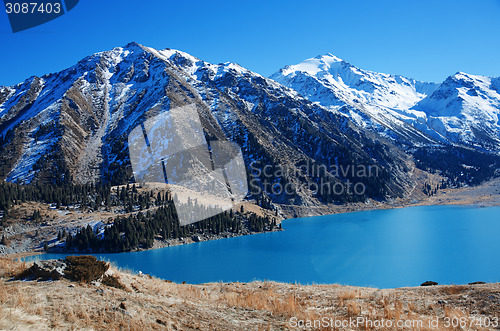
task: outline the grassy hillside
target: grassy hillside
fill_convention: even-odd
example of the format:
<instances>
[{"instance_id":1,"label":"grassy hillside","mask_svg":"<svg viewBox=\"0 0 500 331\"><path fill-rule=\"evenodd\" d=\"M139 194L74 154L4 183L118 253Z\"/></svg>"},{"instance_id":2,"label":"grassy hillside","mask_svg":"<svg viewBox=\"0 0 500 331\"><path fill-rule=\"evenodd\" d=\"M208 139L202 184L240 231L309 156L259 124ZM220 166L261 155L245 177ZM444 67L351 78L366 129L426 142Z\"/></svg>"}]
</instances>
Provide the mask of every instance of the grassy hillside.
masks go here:
<instances>
[{"instance_id":1,"label":"grassy hillside","mask_svg":"<svg viewBox=\"0 0 500 331\"><path fill-rule=\"evenodd\" d=\"M423 323L419 330L438 330L427 325L438 318L440 330L445 329L444 324L447 318L467 320L467 330L487 330L479 324L469 326L470 321L483 321L500 317L500 284L459 285L393 289L384 290L336 285L314 285L310 286L258 281L250 283L216 283L196 285L178 284L141 274L135 274L111 267L110 271L125 288L119 289L103 285L99 282L74 282L64 279L55 281L13 280L14 276L26 269L27 265L6 259L0 259L0 329L42 330L46 329L109 330L164 330L266 330L289 329L301 323L313 322L322 318L335 324L363 317L365 321L382 321ZM349 327L338 329L370 329L361 324L353 328ZM319 325L313 329L323 329Z\"/></svg>"}]
</instances>

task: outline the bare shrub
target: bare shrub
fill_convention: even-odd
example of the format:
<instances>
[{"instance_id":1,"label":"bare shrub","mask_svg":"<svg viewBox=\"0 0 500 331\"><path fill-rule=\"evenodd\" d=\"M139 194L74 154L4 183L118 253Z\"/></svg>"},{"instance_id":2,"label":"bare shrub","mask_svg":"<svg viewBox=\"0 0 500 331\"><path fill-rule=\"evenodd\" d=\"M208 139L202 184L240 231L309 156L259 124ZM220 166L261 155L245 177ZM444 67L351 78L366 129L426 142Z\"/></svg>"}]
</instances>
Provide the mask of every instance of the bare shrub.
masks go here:
<instances>
[{"instance_id":1,"label":"bare shrub","mask_svg":"<svg viewBox=\"0 0 500 331\"><path fill-rule=\"evenodd\" d=\"M68 266L65 271L65 276L72 280L84 282L96 281L96 280L100 279L109 268L109 264L103 261L99 261L96 257L92 256L67 256L65 259L68 264Z\"/></svg>"}]
</instances>

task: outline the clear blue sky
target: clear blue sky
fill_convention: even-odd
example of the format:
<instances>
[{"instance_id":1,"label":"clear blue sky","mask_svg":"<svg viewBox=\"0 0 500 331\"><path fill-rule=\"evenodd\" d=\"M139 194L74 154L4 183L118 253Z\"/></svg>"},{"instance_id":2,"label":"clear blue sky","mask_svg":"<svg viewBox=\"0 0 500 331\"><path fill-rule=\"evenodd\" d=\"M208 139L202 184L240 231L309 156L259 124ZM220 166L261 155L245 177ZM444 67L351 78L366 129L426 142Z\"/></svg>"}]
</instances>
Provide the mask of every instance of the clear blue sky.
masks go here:
<instances>
[{"instance_id":1,"label":"clear blue sky","mask_svg":"<svg viewBox=\"0 0 500 331\"><path fill-rule=\"evenodd\" d=\"M415 0L321 1L311 0L263 1L259 0L243 1L121 0L82 0L73 10L58 19L32 29L12 34L4 11L0 11L0 85L11 85L31 76L59 71L75 63L85 56L133 41L160 49L168 47L182 50L207 61L215 63L231 61L267 76L285 65L298 63L307 58L330 52L363 69L402 75L426 81L441 81L457 71L490 76L500 76L500 0Z\"/></svg>"}]
</instances>

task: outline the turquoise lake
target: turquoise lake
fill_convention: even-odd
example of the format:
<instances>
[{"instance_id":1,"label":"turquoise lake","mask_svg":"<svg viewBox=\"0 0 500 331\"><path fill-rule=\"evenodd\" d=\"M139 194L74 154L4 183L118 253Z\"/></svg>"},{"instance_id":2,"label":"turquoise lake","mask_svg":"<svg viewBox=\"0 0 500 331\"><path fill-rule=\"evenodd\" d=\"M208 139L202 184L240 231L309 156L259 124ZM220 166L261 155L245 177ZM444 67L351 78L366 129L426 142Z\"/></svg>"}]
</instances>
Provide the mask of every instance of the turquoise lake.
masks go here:
<instances>
[{"instance_id":1,"label":"turquoise lake","mask_svg":"<svg viewBox=\"0 0 500 331\"><path fill-rule=\"evenodd\" d=\"M479 208L471 206L426 206L395 209L370 211L286 220L283 224L284 231L210 241L139 252L95 255L119 266L177 282L197 283L266 280L307 284L318 283L333 283L384 288L420 285L424 281L431 280L443 284L462 284L475 281L500 282L500 207ZM43 254L34 259L62 258L65 254Z\"/></svg>"}]
</instances>

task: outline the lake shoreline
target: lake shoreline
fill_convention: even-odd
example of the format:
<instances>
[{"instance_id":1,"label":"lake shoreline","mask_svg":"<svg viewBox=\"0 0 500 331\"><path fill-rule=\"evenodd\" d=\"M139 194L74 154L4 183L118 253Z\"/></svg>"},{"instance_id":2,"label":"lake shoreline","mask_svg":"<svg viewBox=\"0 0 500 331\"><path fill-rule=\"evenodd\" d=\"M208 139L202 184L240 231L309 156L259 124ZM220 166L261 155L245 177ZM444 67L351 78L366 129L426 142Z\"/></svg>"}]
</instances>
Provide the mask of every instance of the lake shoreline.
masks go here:
<instances>
[{"instance_id":1,"label":"lake shoreline","mask_svg":"<svg viewBox=\"0 0 500 331\"><path fill-rule=\"evenodd\" d=\"M184 238L179 238L164 240L154 239L153 247L149 248L139 248L129 251L122 252L106 251L90 252L92 251L69 251L57 249L52 249L45 252L41 251L21 253L16 253L11 255L21 255L22 257L27 256L40 255L45 253L66 254L112 254L129 253L147 251L165 248L204 242L247 236L255 235L259 234L280 232L285 230L281 228L276 228L270 231L237 233L225 232L218 235L214 235L204 236L199 234ZM199 236L199 240L192 239ZM9 255L5 256L9 258Z\"/></svg>"},{"instance_id":2,"label":"lake shoreline","mask_svg":"<svg viewBox=\"0 0 500 331\"><path fill-rule=\"evenodd\" d=\"M301 206L279 205L283 214L284 218L279 220L278 224L285 220L300 218L331 215L342 214L365 211L396 209L411 207L449 205L458 205L480 207L487 207L500 206L500 178L496 178L478 186L470 187L445 189L438 191L436 195L419 200L407 198L405 199L395 199L391 201L381 202L372 200L367 203L359 203L339 205L322 205L305 207ZM138 248L129 252L138 252L190 244L198 242L203 242L265 233L285 231L282 229L276 229L271 231L240 233L236 234L232 233L225 233L218 235L204 236L201 241L192 240L192 237L186 238L163 240L155 239L152 248ZM115 253L113 252L68 252L57 250L51 250L47 252L40 250L29 251L3 255L3 257L14 259L47 253L73 253L77 254L96 253Z\"/></svg>"},{"instance_id":3,"label":"lake shoreline","mask_svg":"<svg viewBox=\"0 0 500 331\"><path fill-rule=\"evenodd\" d=\"M499 207L485 207L454 205L426 206L372 211L295 219L285 223L285 231L278 234L263 234L259 236L241 236L232 240L211 240L199 245L179 245L170 249L162 249L120 254L93 253L96 257L111 262L115 265L179 283L199 284L211 282L250 282L254 280L271 280L284 283L297 283L305 285L322 284L339 284L386 289L418 285L428 280L435 281L441 284L466 284L477 281L498 282L499 266L491 263L500 249L496 236L500 225L497 221ZM72 253L53 254L49 253L37 259L60 259ZM468 245L462 245L465 239Z\"/></svg>"},{"instance_id":4,"label":"lake shoreline","mask_svg":"<svg viewBox=\"0 0 500 331\"><path fill-rule=\"evenodd\" d=\"M445 189L438 191L436 195L420 199L404 198L406 199L395 199L391 201L380 202L372 200L367 203L359 203L340 205L322 205L305 207L299 206L280 205L285 215L285 220L289 219L330 215L341 214L364 211L383 210L422 206L455 205L486 207L500 206L500 178L496 178L478 186L470 187Z\"/></svg>"}]
</instances>

